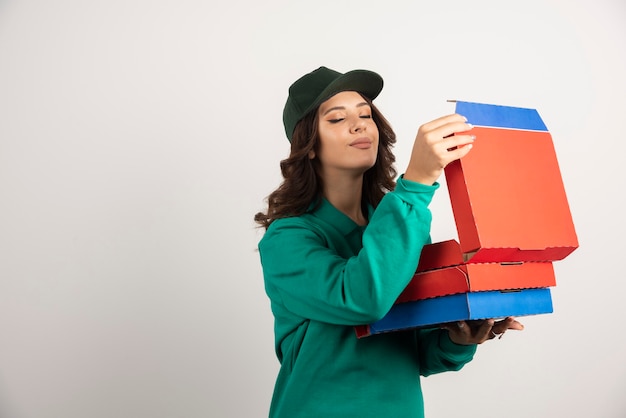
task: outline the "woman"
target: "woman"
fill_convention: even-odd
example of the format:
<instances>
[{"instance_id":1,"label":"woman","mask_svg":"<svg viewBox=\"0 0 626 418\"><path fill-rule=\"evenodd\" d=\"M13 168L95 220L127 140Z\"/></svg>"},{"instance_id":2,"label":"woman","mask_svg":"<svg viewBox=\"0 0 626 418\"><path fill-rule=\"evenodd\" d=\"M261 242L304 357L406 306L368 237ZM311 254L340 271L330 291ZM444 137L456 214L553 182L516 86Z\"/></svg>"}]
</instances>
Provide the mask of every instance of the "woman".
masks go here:
<instances>
[{"instance_id":1,"label":"woman","mask_svg":"<svg viewBox=\"0 0 626 418\"><path fill-rule=\"evenodd\" d=\"M461 322L440 328L404 331L356 339L353 326L377 321L387 313L415 272L422 246L430 242L431 215L428 206L438 185L437 181L445 165L469 153L475 137L465 134L453 135L471 129L464 117L453 113L419 127L408 167L395 185L394 157L391 150L396 138L389 124L372 103L382 89L383 80L377 73L358 69L344 74L322 67L298 79L290 88L283 118L286 133L291 143L291 154L281 165L284 182L269 196L267 213L258 213L254 219L267 229L259 245L266 287L275 319L276 352L281 365L270 410L270 417L422 417L424 408L419 376L459 369L471 360L477 345L509 329L521 329L522 325L512 318L499 321L487 320L477 327Z\"/></svg>"}]
</instances>

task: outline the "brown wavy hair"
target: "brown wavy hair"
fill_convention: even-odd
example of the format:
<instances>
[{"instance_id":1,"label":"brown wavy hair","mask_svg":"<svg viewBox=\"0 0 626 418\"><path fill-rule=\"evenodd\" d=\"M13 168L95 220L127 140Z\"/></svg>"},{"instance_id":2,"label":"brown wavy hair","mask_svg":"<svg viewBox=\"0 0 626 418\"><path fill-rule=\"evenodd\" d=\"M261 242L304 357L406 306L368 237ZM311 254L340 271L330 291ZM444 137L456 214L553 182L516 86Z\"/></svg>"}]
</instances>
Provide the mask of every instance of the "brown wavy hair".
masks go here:
<instances>
[{"instance_id":1,"label":"brown wavy hair","mask_svg":"<svg viewBox=\"0 0 626 418\"><path fill-rule=\"evenodd\" d=\"M317 154L319 146L318 119L318 109L316 108L299 121L295 128L291 143L291 151L289 157L280 162L281 171L284 179L281 185L267 197L268 208L267 213L259 212L254 217L255 222L267 229L272 222L277 219L302 215L312 207L316 207L320 202L323 196L323 181L319 173L319 159L309 159L310 150ZM372 117L379 130L379 140L376 164L364 173L362 196L362 205L365 215L367 205L377 206L385 194L395 188L395 179L397 172L394 167L395 159L392 149L396 141L396 136L389 123L368 98L364 98L372 108Z\"/></svg>"}]
</instances>

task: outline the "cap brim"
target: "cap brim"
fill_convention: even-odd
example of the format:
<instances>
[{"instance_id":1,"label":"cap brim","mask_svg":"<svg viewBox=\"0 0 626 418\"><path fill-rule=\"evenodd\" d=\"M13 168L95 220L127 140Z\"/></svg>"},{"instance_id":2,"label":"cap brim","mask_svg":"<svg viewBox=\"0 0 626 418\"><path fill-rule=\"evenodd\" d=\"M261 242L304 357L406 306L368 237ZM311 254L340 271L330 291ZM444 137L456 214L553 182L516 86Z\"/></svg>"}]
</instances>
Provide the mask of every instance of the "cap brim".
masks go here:
<instances>
[{"instance_id":1,"label":"cap brim","mask_svg":"<svg viewBox=\"0 0 626 418\"><path fill-rule=\"evenodd\" d=\"M339 77L331 83L319 94L317 98L306 110L304 114L308 113L339 92L348 91L355 91L363 95L372 101L381 93L383 86L383 80L381 76L374 72L366 70L354 70L346 73Z\"/></svg>"}]
</instances>

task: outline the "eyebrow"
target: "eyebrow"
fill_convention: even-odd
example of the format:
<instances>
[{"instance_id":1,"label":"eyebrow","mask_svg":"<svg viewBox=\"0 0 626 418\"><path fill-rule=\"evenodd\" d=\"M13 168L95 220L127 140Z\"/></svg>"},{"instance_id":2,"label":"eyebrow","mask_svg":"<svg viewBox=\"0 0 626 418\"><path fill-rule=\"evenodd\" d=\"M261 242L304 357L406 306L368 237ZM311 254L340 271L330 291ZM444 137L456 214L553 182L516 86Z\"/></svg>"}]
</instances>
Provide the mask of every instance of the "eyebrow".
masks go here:
<instances>
[{"instance_id":1,"label":"eyebrow","mask_svg":"<svg viewBox=\"0 0 626 418\"><path fill-rule=\"evenodd\" d=\"M344 110L347 108L343 106L337 106L326 110L323 114L322 116L324 116L329 113L336 110ZM355 107L369 106L370 105L366 102L362 102L358 104Z\"/></svg>"}]
</instances>

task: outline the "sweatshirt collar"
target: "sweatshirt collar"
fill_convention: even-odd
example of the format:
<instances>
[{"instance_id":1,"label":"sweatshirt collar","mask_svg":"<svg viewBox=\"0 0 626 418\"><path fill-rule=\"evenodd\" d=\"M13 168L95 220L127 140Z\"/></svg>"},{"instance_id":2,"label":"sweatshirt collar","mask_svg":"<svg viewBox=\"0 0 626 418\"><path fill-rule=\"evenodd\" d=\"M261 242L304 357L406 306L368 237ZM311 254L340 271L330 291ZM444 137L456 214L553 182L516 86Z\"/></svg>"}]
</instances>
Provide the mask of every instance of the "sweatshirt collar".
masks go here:
<instances>
[{"instance_id":1,"label":"sweatshirt collar","mask_svg":"<svg viewBox=\"0 0 626 418\"><path fill-rule=\"evenodd\" d=\"M357 228L366 228L356 223L348 216L333 206L326 198L322 198L318 207L312 210L312 215L319 218L325 222L331 225L343 235L347 235ZM368 205L368 219L371 219L373 208Z\"/></svg>"}]
</instances>

